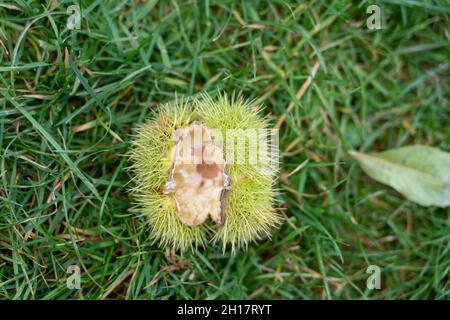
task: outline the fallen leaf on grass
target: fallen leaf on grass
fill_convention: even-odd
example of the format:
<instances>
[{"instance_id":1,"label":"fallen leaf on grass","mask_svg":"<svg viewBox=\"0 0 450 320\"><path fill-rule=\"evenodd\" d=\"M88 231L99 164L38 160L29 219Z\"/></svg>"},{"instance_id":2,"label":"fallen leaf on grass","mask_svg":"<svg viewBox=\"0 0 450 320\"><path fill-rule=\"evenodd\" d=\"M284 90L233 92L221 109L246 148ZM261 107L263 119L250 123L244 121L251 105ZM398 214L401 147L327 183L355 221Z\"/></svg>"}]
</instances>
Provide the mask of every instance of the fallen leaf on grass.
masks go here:
<instances>
[{"instance_id":1,"label":"fallen leaf on grass","mask_svg":"<svg viewBox=\"0 0 450 320\"><path fill-rule=\"evenodd\" d=\"M450 154L441 150L427 146L415 145L385 151L378 153L370 153L368 154L355 151L349 151L350 155L357 160L362 169L372 178L379 182L389 185L410 200L423 206L431 206L446 207L450 205Z\"/></svg>"}]
</instances>

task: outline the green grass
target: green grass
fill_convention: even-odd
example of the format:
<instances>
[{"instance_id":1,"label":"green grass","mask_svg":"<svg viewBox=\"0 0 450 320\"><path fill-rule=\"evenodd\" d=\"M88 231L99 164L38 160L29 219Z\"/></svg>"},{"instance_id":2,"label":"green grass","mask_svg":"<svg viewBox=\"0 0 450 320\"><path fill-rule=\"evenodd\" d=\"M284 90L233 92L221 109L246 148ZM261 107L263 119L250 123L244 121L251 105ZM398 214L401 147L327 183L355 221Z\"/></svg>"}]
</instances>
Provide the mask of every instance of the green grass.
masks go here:
<instances>
[{"instance_id":1,"label":"green grass","mask_svg":"<svg viewBox=\"0 0 450 320\"><path fill-rule=\"evenodd\" d=\"M157 299L170 298L351 299L450 299L450 209L425 208L408 201L391 189L369 179L347 155L346 150L375 151L418 143L450 150L449 64L450 8L448 1L379 1L387 20L383 30L368 30L365 24L369 2L325 1L260 1L82 1L81 29L67 30L67 9L74 1L45 1L19 0L0 7L0 297L4 299ZM180 256L152 245L143 217L135 215L126 187L131 177L125 169L133 128L148 117L157 104L204 91L217 95L217 89L239 93L264 105L264 113L273 117L273 124L293 104L281 128L280 210L286 219L271 239L250 245L247 251L236 254L224 253L218 245ZM367 267L373 264L382 268L382 290L366 289ZM69 264L81 267L81 290L68 290L65 283ZM315 79L300 100L295 97L316 62L321 63Z\"/></svg>"}]
</instances>

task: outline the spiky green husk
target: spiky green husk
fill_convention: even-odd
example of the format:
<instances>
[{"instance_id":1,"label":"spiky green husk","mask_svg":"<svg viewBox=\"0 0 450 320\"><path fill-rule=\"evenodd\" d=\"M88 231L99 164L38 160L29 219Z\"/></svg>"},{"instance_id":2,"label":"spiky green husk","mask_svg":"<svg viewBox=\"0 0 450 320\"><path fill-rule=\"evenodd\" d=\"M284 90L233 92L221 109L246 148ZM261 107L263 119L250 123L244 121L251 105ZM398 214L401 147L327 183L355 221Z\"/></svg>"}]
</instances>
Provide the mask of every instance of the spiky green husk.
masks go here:
<instances>
[{"instance_id":1,"label":"spiky green husk","mask_svg":"<svg viewBox=\"0 0 450 320\"><path fill-rule=\"evenodd\" d=\"M131 191L136 200L139 211L146 217L151 230L151 238L164 247L172 247L182 251L204 245L209 241L222 243L224 251L228 244L233 251L237 248L247 246L249 242L269 236L271 231L280 221L280 217L273 208L274 193L273 188L275 172L258 164L227 164L226 171L230 178L230 185L225 203L226 220L221 227L209 220L201 226L191 227L182 224L177 215L175 202L171 196L163 193L163 189L168 177L168 171L171 165L171 151L174 144L171 136L175 130L187 127L193 121L200 121L208 127L220 130L224 136L227 129L261 129L266 127L266 121L259 116L257 108L250 108L243 99L230 99L221 95L216 101L204 94L198 99L163 105L157 109L152 119L140 126L137 130L130 156L132 163L130 167L134 172L134 186Z\"/></svg>"}]
</instances>

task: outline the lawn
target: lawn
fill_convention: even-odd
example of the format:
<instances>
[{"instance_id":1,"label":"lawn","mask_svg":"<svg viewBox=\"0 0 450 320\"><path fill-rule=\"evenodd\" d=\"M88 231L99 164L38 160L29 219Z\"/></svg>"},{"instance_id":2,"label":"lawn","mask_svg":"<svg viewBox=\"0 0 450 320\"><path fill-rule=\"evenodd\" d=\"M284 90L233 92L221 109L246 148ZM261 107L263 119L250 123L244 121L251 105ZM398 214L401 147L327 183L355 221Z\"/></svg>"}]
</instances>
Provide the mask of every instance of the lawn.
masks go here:
<instances>
[{"instance_id":1,"label":"lawn","mask_svg":"<svg viewBox=\"0 0 450 320\"><path fill-rule=\"evenodd\" d=\"M0 299L450 299L450 208L420 207L394 190L369 178L348 154L348 150L377 151L414 144L422 144L450 151L449 63L450 59L450 3L446 1L376 1L382 13L381 29L370 29L366 26L368 1L117 1L80 1L81 17L79 28L69 23L76 12L67 8L79 2L18 0L0 3ZM215 244L181 254L151 242L144 218L136 213L129 189L131 175L127 156L135 127L149 117L156 106L183 96L190 97L204 91L216 97L219 92L240 93L257 105L280 127L280 167L277 210L283 215L283 222L270 238L250 245L234 254ZM368 266L380 267L381 288L367 288ZM67 282L72 275L71 266L79 267L81 278L80 289L68 289Z\"/></svg>"}]
</instances>

